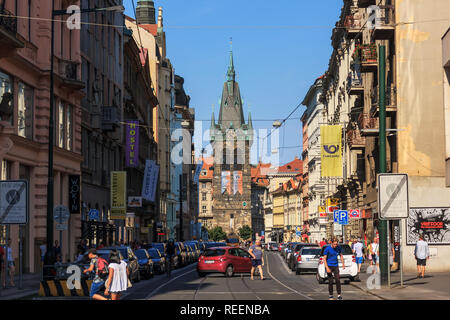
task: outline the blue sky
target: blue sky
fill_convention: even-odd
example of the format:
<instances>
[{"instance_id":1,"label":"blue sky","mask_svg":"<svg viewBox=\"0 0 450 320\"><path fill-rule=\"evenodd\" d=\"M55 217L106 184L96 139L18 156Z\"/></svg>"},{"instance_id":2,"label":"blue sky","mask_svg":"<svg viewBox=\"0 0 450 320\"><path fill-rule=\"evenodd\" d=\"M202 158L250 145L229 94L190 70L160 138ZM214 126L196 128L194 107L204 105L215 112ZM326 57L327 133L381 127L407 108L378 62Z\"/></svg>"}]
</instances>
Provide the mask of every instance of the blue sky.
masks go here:
<instances>
[{"instance_id":1,"label":"blue sky","mask_svg":"<svg viewBox=\"0 0 450 320\"><path fill-rule=\"evenodd\" d=\"M249 109L252 114L254 127L258 129L265 128L270 130L273 120L285 118L302 100L315 79L326 71L332 49L330 40L332 29L339 17L342 0L280 0L276 1L260 0L173 0L167 1L159 0L155 1L156 13L159 6L163 6L163 18L167 41L167 55L174 66L176 74L184 77L186 93L191 96L191 107L196 108L196 120L203 120L203 130L209 129L213 103L217 122L219 110L219 101L228 64L230 47L229 38L233 37L233 46L234 60L238 81L244 101L244 114L247 119ZM292 116L293 120L288 121L279 129L280 147L299 146L295 148L280 148L280 163L290 162L296 155L301 158L301 146L302 142L300 117L305 109L302 105ZM134 18L132 0L124 0L125 13Z\"/></svg>"}]
</instances>

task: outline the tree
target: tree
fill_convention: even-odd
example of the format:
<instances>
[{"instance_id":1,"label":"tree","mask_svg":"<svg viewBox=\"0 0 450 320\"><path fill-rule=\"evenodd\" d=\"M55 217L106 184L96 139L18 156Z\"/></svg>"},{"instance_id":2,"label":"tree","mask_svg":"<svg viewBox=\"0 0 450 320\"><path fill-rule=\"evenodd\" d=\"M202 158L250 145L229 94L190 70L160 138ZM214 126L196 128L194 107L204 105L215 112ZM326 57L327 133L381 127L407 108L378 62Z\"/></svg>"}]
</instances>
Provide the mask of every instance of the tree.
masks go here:
<instances>
[{"instance_id":1,"label":"tree","mask_svg":"<svg viewBox=\"0 0 450 320\"><path fill-rule=\"evenodd\" d=\"M208 230L209 239L213 239L211 240L216 241L226 240L227 238L226 234L220 226L217 226L213 228Z\"/></svg>"},{"instance_id":2,"label":"tree","mask_svg":"<svg viewBox=\"0 0 450 320\"><path fill-rule=\"evenodd\" d=\"M251 238L253 234L253 230L247 225L245 225L239 229L239 235L243 240L247 240Z\"/></svg>"}]
</instances>

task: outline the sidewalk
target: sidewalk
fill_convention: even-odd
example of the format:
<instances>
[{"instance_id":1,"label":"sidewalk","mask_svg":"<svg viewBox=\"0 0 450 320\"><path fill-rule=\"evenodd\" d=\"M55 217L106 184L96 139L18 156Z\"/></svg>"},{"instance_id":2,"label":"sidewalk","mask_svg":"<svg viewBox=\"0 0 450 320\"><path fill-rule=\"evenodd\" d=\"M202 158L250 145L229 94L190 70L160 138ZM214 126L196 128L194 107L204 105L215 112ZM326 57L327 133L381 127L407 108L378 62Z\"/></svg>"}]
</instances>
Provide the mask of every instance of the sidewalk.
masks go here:
<instances>
[{"instance_id":1,"label":"sidewalk","mask_svg":"<svg viewBox=\"0 0 450 320\"><path fill-rule=\"evenodd\" d=\"M29 296L33 295L37 295L40 287L41 273L30 273L26 274L23 274L22 279L22 289L19 289L19 275L15 276L15 287L9 286L9 277L6 282L7 286L4 290L1 282L0 284L0 300L11 300L20 299Z\"/></svg>"},{"instance_id":2,"label":"sidewalk","mask_svg":"<svg viewBox=\"0 0 450 320\"><path fill-rule=\"evenodd\" d=\"M425 278L418 278L416 273L403 273L403 289L401 286L399 271L391 272L391 288L383 287L380 289L368 289L367 281L370 276L366 271L368 265L364 264L361 269L360 278L361 282L350 282L351 285L385 300L450 300L450 286L448 285L450 282L450 272L446 273L425 273Z\"/></svg>"}]
</instances>

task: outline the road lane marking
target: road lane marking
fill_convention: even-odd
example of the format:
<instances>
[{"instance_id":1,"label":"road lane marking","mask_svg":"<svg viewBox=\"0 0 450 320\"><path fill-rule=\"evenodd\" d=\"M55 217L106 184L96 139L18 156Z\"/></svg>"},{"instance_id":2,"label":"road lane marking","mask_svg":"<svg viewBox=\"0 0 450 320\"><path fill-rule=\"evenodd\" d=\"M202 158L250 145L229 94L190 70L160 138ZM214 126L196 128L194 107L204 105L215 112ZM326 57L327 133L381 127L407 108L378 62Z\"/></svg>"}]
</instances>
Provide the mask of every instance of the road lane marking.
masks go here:
<instances>
[{"instance_id":1,"label":"road lane marking","mask_svg":"<svg viewBox=\"0 0 450 320\"><path fill-rule=\"evenodd\" d=\"M298 290L293 289L288 286L287 286L281 282L275 277L270 273L269 259L267 257L267 253L264 255L266 256L267 264L267 270L269 274L272 278L273 279L286 288L294 292L307 299L312 300L313 300L312 298L297 291Z\"/></svg>"},{"instance_id":2,"label":"road lane marking","mask_svg":"<svg viewBox=\"0 0 450 320\"><path fill-rule=\"evenodd\" d=\"M262 300L247 284L244 280L244 278L245 277L241 276L241 279L245 286L252 291L257 298L258 300Z\"/></svg>"},{"instance_id":3,"label":"road lane marking","mask_svg":"<svg viewBox=\"0 0 450 320\"><path fill-rule=\"evenodd\" d=\"M196 269L192 269L194 270L189 271L178 276L174 278L173 278L167 282L164 283L150 293L151 294L146 297L146 300L148 300L157 292L163 287L169 284L179 278L184 276L188 274L196 271Z\"/></svg>"},{"instance_id":4,"label":"road lane marking","mask_svg":"<svg viewBox=\"0 0 450 320\"><path fill-rule=\"evenodd\" d=\"M201 287L201 286L203 283L207 278L207 276L205 276L200 282L198 287L196 291L195 290L194 299L192 300L196 300L197 293L199 293L199 291Z\"/></svg>"},{"instance_id":5,"label":"road lane marking","mask_svg":"<svg viewBox=\"0 0 450 320\"><path fill-rule=\"evenodd\" d=\"M293 274L293 272L288 268L286 263L283 263L283 260L280 255L277 255L277 256L282 262L283 267L285 268L288 273Z\"/></svg>"}]
</instances>

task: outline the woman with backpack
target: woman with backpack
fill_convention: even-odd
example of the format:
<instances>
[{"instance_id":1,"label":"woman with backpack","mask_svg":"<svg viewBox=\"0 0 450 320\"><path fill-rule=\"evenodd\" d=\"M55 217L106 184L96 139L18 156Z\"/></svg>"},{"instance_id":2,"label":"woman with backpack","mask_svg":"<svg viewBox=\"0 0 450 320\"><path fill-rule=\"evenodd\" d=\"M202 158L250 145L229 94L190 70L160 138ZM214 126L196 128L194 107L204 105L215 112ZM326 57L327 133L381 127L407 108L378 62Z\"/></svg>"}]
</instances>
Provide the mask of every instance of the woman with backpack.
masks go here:
<instances>
[{"instance_id":1,"label":"woman with backpack","mask_svg":"<svg viewBox=\"0 0 450 320\"><path fill-rule=\"evenodd\" d=\"M110 292L112 300L120 300L121 294L127 290L128 286L128 275L129 273L126 262L120 259L119 251L115 250L111 250L109 257L109 274L108 278L106 282L106 289L104 293L107 296Z\"/></svg>"},{"instance_id":2,"label":"woman with backpack","mask_svg":"<svg viewBox=\"0 0 450 320\"><path fill-rule=\"evenodd\" d=\"M99 293L105 284L105 280L108 274L108 265L105 259L98 256L96 249L92 248L88 252L88 256L91 261L89 268L82 271L85 273L89 273L93 271L95 272L95 276L93 281L91 285L90 293L90 297L95 300L109 300L104 297Z\"/></svg>"}]
</instances>

